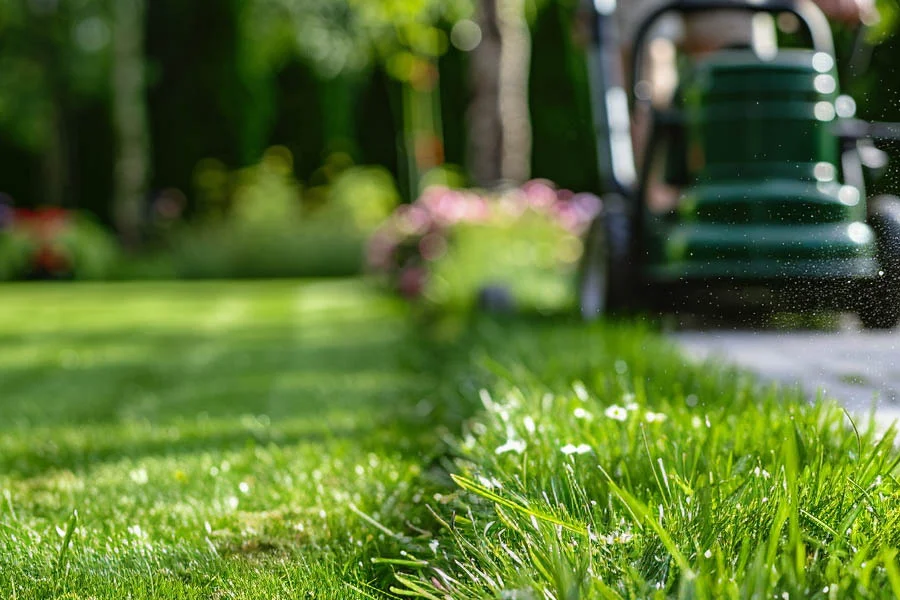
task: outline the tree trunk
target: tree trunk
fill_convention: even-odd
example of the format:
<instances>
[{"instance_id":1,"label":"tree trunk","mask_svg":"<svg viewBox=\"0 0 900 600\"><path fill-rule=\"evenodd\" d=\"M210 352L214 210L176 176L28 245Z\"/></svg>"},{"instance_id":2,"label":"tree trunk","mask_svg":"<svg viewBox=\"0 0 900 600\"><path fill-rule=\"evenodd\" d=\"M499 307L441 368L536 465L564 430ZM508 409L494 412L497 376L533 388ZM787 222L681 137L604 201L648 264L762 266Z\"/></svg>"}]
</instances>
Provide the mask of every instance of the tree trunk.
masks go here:
<instances>
[{"instance_id":1,"label":"tree trunk","mask_svg":"<svg viewBox=\"0 0 900 600\"><path fill-rule=\"evenodd\" d=\"M67 194L69 167L69 149L63 109L58 102L54 102L51 118L51 137L42 158L43 190L43 201L46 205L59 207L64 205Z\"/></svg>"},{"instance_id":2,"label":"tree trunk","mask_svg":"<svg viewBox=\"0 0 900 600\"><path fill-rule=\"evenodd\" d=\"M475 184L483 186L491 186L503 181L520 184L530 176L532 137L528 97L531 43L525 12L525 0L479 0L476 19L482 31L482 42L471 54L471 83L473 99L469 112L469 167Z\"/></svg>"},{"instance_id":3,"label":"tree trunk","mask_svg":"<svg viewBox=\"0 0 900 600\"><path fill-rule=\"evenodd\" d=\"M530 177L532 152L532 133L529 103L529 81L531 57L531 40L525 13L525 0L498 0L497 11L501 37L499 98L499 109L502 133L502 156L501 173L504 180L514 183L522 183Z\"/></svg>"},{"instance_id":4,"label":"tree trunk","mask_svg":"<svg viewBox=\"0 0 900 600\"><path fill-rule=\"evenodd\" d=\"M150 171L150 143L146 99L145 60L144 45L145 0L117 0L114 4L114 18L113 95L113 110L116 141L114 215L116 227L124 244L132 247L139 244L143 220L143 211Z\"/></svg>"},{"instance_id":5,"label":"tree trunk","mask_svg":"<svg viewBox=\"0 0 900 600\"><path fill-rule=\"evenodd\" d=\"M502 179L502 131L499 96L501 53L501 42L497 11L497 0L478 0L476 20L482 32L482 42L471 54L470 71L470 82L472 94L472 100L468 113L468 168L474 183L480 186L492 186Z\"/></svg>"}]
</instances>

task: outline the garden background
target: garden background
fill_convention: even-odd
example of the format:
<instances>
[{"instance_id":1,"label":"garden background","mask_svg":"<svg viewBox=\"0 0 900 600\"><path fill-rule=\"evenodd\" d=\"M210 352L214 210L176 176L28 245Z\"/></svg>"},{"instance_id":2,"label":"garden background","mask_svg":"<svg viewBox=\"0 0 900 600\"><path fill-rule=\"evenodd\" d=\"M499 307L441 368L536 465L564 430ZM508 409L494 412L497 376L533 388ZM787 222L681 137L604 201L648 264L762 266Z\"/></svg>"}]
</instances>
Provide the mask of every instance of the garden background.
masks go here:
<instances>
[{"instance_id":1,"label":"garden background","mask_svg":"<svg viewBox=\"0 0 900 600\"><path fill-rule=\"evenodd\" d=\"M472 0L226 0L8 0L0 5L0 223L0 277L155 278L350 274L360 270L361 241L398 202L412 201L426 184L483 185L545 177L563 189L597 192L598 182L583 43L573 25L576 0L518 0L497 4ZM881 2L882 23L867 35L875 43L871 68L847 78L865 119L900 120L899 79L894 76L900 45L895 35L896 3ZM849 55L855 32L839 28L839 47Z\"/></svg>"}]
</instances>

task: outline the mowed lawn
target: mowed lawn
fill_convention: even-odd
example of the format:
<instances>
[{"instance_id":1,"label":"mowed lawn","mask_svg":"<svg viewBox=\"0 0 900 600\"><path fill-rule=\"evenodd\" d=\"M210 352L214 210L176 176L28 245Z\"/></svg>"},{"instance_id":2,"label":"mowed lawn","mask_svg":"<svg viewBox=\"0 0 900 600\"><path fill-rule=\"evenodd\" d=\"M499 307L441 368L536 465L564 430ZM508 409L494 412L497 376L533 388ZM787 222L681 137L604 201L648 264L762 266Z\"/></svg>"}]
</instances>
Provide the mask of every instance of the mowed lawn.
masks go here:
<instances>
[{"instance_id":1,"label":"mowed lawn","mask_svg":"<svg viewBox=\"0 0 900 600\"><path fill-rule=\"evenodd\" d=\"M637 323L584 324L568 318L472 318L464 322L412 320L407 309L356 281L319 282L12 286L0 290L0 598L175 598L382 598L556 600L607 598L900 598L900 487L895 429L882 432L853 421L833 402L808 403L797 392L785 392L725 366L689 363L651 328Z\"/></svg>"},{"instance_id":2,"label":"mowed lawn","mask_svg":"<svg viewBox=\"0 0 900 600\"><path fill-rule=\"evenodd\" d=\"M7 286L0 295L0 598L337 598L366 596L365 582L378 582L370 556L393 553L392 538L366 520L377 518L383 527L416 523L423 461L438 443L426 400L434 384L399 306L356 282L244 283Z\"/></svg>"}]
</instances>

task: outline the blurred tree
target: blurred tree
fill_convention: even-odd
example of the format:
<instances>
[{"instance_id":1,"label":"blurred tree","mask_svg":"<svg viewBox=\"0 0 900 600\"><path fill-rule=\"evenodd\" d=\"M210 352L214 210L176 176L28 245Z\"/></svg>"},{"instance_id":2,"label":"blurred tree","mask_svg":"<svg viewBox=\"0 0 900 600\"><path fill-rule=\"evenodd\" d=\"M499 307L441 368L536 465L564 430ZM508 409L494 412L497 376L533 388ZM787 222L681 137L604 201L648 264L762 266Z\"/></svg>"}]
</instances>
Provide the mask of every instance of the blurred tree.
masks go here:
<instances>
[{"instance_id":1,"label":"blurred tree","mask_svg":"<svg viewBox=\"0 0 900 600\"><path fill-rule=\"evenodd\" d=\"M437 60L448 51L448 36L442 25L455 22L472 12L471 0L255 0L255 30L266 31L276 42L269 42L273 57L286 53L296 53L312 66L321 81L317 88L321 104L328 107L324 124L327 150L356 151L356 99L376 65L382 65L401 88L398 112L403 131L403 143L400 149L405 158L409 188L414 194L422 174L443 163L444 158Z\"/></svg>"},{"instance_id":2,"label":"blurred tree","mask_svg":"<svg viewBox=\"0 0 900 600\"><path fill-rule=\"evenodd\" d=\"M469 117L469 132L470 146L469 163L473 178L479 185L490 186L502 180L522 184L531 174L532 135L528 92L531 58L531 41L526 9L529 4L524 0L478 0L476 25L480 31L480 41L473 50L471 74L473 97Z\"/></svg>"},{"instance_id":3,"label":"blurred tree","mask_svg":"<svg viewBox=\"0 0 900 600\"><path fill-rule=\"evenodd\" d=\"M205 158L215 158L230 166L244 166L256 163L265 151L273 120L274 75L267 60L279 37L253 29L249 11L254 7L254 0L146 0L149 117L152 140L152 186L156 191L172 188L188 191L194 186L195 167Z\"/></svg>"},{"instance_id":4,"label":"blurred tree","mask_svg":"<svg viewBox=\"0 0 900 600\"><path fill-rule=\"evenodd\" d=\"M88 102L107 93L111 30L106 3L102 0L4 0L0 5L0 125L10 138L41 157L42 169L40 199L43 204L60 205L73 203L72 150L74 144L73 115Z\"/></svg>"},{"instance_id":5,"label":"blurred tree","mask_svg":"<svg viewBox=\"0 0 900 600\"><path fill-rule=\"evenodd\" d=\"M116 226L122 240L128 246L135 246L140 240L150 167L150 144L146 100L144 35L145 21L145 0L115 0L113 7L114 38L113 67L113 112L117 142L114 196L114 217Z\"/></svg>"}]
</instances>

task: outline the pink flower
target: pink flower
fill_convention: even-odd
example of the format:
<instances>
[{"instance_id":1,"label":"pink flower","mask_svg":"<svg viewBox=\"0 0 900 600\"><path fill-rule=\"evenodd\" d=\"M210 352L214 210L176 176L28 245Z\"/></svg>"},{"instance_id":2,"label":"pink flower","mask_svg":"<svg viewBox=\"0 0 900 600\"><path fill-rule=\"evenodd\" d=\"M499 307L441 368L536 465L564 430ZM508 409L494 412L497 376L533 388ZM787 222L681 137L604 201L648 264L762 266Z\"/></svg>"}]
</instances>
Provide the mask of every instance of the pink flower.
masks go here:
<instances>
[{"instance_id":1,"label":"pink flower","mask_svg":"<svg viewBox=\"0 0 900 600\"><path fill-rule=\"evenodd\" d=\"M387 271L391 268L394 258L397 242L393 235L387 228L383 228L375 233L370 239L368 245L366 254L369 267L376 270Z\"/></svg>"},{"instance_id":2,"label":"pink flower","mask_svg":"<svg viewBox=\"0 0 900 600\"><path fill-rule=\"evenodd\" d=\"M427 209L420 205L414 204L398 209L398 216L399 218L398 227L402 233L409 235L421 235L428 231L433 222L432 216Z\"/></svg>"},{"instance_id":3,"label":"pink flower","mask_svg":"<svg viewBox=\"0 0 900 600\"><path fill-rule=\"evenodd\" d=\"M547 208L558 202L557 193L552 183L546 180L533 180L523 185L521 190L524 195L528 205L535 208Z\"/></svg>"},{"instance_id":4,"label":"pink flower","mask_svg":"<svg viewBox=\"0 0 900 600\"><path fill-rule=\"evenodd\" d=\"M398 283L398 288L401 294L405 297L411 299L421 296L424 291L427 280L427 271L420 267L415 266L406 268L401 271Z\"/></svg>"},{"instance_id":5,"label":"pink flower","mask_svg":"<svg viewBox=\"0 0 900 600\"><path fill-rule=\"evenodd\" d=\"M424 259L428 261L435 261L441 259L446 253L448 248L447 239L438 233L430 233L421 239L418 246L419 252Z\"/></svg>"}]
</instances>

